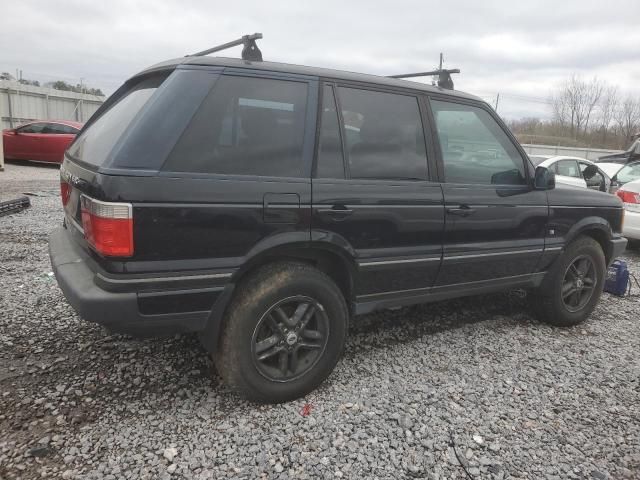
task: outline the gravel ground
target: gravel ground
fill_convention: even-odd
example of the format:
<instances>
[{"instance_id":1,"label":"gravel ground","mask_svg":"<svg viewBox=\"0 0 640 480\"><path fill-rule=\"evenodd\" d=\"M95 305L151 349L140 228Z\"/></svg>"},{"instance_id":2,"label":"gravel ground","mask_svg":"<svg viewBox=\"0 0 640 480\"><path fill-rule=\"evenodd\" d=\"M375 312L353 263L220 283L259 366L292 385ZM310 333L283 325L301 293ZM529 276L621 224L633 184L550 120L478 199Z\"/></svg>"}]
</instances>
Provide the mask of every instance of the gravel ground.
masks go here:
<instances>
[{"instance_id":1,"label":"gravel ground","mask_svg":"<svg viewBox=\"0 0 640 480\"><path fill-rule=\"evenodd\" d=\"M63 298L52 275L47 253L47 234L62 222L56 167L8 164L0 177L0 200L25 192L35 193L31 209L0 220L0 479L31 478L143 479L148 478L468 478L459 461L464 463L471 478L594 479L640 478L640 296L621 299L605 295L589 321L573 329L555 329L531 318L524 298L514 293L451 301L358 317L351 328L345 355L325 385L302 400L278 406L258 406L239 399L222 387L209 359L193 335L143 341L112 334L79 319ZM632 271L640 276L640 256L627 252Z\"/></svg>"}]
</instances>

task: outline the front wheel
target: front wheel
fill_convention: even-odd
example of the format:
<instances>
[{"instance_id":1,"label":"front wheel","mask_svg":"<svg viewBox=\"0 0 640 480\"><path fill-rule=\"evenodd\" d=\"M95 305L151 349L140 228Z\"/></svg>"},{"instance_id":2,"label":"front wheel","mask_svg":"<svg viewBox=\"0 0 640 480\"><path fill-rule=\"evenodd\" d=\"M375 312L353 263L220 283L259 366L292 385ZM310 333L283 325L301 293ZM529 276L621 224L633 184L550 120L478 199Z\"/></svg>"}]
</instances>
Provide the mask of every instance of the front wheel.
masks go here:
<instances>
[{"instance_id":1,"label":"front wheel","mask_svg":"<svg viewBox=\"0 0 640 480\"><path fill-rule=\"evenodd\" d=\"M348 320L348 311L344 297L334 282L325 274L309 265L291 262L285 262L268 265L260 269L240 286L228 310L219 348L215 357L216 366L224 381L235 390L250 400L267 403L276 403L295 399L303 396L318 386L333 370L344 347Z\"/></svg>"},{"instance_id":2,"label":"front wheel","mask_svg":"<svg viewBox=\"0 0 640 480\"><path fill-rule=\"evenodd\" d=\"M572 326L583 322L591 313L595 307L601 295L603 289L606 270L605 256L599 243L590 237L582 236L568 245L561 258L557 260L545 277L541 286L532 296L532 307L542 321L558 326Z\"/></svg>"}]
</instances>

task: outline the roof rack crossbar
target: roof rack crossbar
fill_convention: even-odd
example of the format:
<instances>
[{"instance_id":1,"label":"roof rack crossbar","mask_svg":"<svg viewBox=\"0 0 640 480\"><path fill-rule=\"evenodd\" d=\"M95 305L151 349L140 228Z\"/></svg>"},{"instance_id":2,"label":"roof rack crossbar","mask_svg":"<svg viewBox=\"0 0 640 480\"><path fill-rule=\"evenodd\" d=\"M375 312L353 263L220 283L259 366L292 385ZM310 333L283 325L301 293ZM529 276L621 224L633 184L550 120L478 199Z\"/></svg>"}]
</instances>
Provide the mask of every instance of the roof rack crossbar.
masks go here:
<instances>
[{"instance_id":1,"label":"roof rack crossbar","mask_svg":"<svg viewBox=\"0 0 640 480\"><path fill-rule=\"evenodd\" d=\"M251 35L245 35L238 39L230 42L207 49L187 56L203 56L239 45L244 45L243 47L241 56L243 60L252 61L263 61L262 54L256 43L256 39L262 39L263 37L262 33L255 33Z\"/></svg>"},{"instance_id":2,"label":"roof rack crossbar","mask_svg":"<svg viewBox=\"0 0 640 480\"><path fill-rule=\"evenodd\" d=\"M409 78L431 76L438 76L438 86L442 88L453 90L454 86L451 76L452 73L460 73L460 69L439 69L433 71L404 74L396 75L389 75L390 78L402 79Z\"/></svg>"}]
</instances>

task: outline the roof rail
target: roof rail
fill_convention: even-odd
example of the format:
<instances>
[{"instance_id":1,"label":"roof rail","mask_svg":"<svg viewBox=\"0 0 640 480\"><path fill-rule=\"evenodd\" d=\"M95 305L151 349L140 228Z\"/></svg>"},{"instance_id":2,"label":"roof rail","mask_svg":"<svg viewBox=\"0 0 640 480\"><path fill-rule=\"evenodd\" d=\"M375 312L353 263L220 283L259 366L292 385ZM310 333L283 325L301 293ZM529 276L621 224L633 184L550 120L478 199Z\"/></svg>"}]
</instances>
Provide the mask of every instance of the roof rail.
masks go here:
<instances>
[{"instance_id":1,"label":"roof rail","mask_svg":"<svg viewBox=\"0 0 640 480\"><path fill-rule=\"evenodd\" d=\"M442 88L453 90L454 86L451 76L452 73L460 73L460 69L442 69L443 58L443 54L440 52L440 61L439 68L433 71L394 75L390 75L389 78L403 79L408 78L431 76L438 76L437 85Z\"/></svg>"},{"instance_id":2,"label":"roof rail","mask_svg":"<svg viewBox=\"0 0 640 480\"><path fill-rule=\"evenodd\" d=\"M242 50L241 57L243 60L250 61L263 61L262 54L256 43L256 39L262 39L263 37L262 33L255 33L251 35L245 35L238 39L230 42L207 49L187 56L203 56L239 45L244 45Z\"/></svg>"}]
</instances>

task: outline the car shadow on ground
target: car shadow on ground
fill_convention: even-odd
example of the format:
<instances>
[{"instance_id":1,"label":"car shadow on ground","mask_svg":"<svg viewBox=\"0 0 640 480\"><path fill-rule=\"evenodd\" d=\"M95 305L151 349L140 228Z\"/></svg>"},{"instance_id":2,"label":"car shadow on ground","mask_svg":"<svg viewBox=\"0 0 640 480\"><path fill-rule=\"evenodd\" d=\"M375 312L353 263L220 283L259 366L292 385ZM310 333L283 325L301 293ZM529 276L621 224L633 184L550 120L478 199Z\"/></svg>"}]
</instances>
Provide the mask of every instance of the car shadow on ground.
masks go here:
<instances>
[{"instance_id":1,"label":"car shadow on ground","mask_svg":"<svg viewBox=\"0 0 640 480\"><path fill-rule=\"evenodd\" d=\"M5 159L5 164L10 164L29 167L40 168L55 169L59 169L61 165L60 163L47 162L43 162L35 160L27 160L9 159Z\"/></svg>"}]
</instances>

